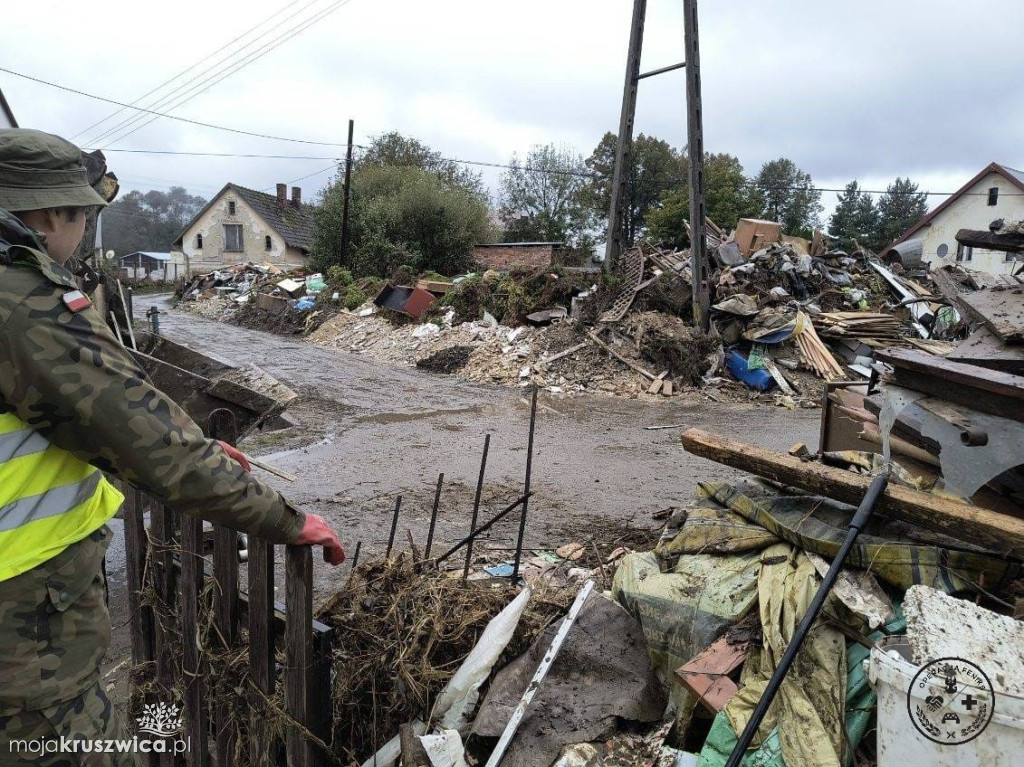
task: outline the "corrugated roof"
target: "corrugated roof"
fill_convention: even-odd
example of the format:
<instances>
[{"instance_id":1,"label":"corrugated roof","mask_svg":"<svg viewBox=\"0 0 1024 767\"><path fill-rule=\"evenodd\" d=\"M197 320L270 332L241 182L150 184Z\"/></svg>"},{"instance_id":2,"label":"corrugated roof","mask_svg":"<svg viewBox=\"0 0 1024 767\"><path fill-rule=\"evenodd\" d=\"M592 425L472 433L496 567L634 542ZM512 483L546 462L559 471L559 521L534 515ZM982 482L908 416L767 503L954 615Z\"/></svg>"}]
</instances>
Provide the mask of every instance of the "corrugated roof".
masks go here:
<instances>
[{"instance_id":1,"label":"corrugated roof","mask_svg":"<svg viewBox=\"0 0 1024 767\"><path fill-rule=\"evenodd\" d=\"M1002 168L1019 181L1024 185L1024 172L1010 167L1005 165L1001 165Z\"/></svg>"},{"instance_id":2,"label":"corrugated roof","mask_svg":"<svg viewBox=\"0 0 1024 767\"><path fill-rule=\"evenodd\" d=\"M138 255L146 256L155 260L166 261L171 260L171 254L163 252L138 251L121 256L119 260L123 260Z\"/></svg>"}]
</instances>

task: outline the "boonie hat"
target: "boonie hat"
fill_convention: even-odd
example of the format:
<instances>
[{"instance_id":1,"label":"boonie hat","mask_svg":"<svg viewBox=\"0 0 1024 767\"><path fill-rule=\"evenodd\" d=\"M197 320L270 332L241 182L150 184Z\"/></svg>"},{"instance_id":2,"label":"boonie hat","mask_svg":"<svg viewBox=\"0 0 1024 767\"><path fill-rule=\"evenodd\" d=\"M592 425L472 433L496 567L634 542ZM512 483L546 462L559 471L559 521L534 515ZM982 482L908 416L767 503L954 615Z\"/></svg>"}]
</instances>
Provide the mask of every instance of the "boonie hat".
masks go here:
<instances>
[{"instance_id":1,"label":"boonie hat","mask_svg":"<svg viewBox=\"0 0 1024 767\"><path fill-rule=\"evenodd\" d=\"M0 130L0 207L12 212L53 208L106 206L107 202L92 186L87 164L89 156L72 143L60 137L37 130L16 128Z\"/></svg>"}]
</instances>

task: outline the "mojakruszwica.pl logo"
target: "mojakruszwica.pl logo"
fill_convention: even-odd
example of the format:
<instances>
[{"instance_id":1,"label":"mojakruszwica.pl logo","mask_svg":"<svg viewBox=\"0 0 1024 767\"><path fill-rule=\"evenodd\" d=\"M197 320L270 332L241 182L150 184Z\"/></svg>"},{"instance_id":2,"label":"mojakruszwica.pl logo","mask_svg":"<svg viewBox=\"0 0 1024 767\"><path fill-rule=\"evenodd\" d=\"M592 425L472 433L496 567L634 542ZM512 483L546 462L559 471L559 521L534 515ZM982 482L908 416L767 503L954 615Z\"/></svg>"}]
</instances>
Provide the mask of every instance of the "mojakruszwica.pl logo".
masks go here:
<instances>
[{"instance_id":1,"label":"mojakruszwica.pl logo","mask_svg":"<svg viewBox=\"0 0 1024 767\"><path fill-rule=\"evenodd\" d=\"M972 740L983 732L993 717L995 696L991 682L979 666L962 658L948 657L934 660L923 666L914 676L907 697L908 712L916 729L929 740L942 745L959 745Z\"/></svg>"}]
</instances>

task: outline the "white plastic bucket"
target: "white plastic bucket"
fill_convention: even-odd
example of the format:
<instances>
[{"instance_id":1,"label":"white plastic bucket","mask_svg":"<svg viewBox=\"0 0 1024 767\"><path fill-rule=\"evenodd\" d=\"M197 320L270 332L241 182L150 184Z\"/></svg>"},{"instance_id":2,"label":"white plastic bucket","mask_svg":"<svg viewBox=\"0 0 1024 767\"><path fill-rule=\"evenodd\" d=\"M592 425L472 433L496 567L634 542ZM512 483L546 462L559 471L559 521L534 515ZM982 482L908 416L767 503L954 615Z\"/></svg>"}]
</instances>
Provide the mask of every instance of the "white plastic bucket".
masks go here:
<instances>
[{"instance_id":1,"label":"white plastic bucket","mask_svg":"<svg viewBox=\"0 0 1024 767\"><path fill-rule=\"evenodd\" d=\"M1024 767L1024 698L1000 692L995 692L992 719L985 729L970 741L958 745L938 744L922 734L911 719L908 707L908 696L913 678L920 668L910 661L912 655L905 637L889 637L875 645L867 662L867 676L878 697L877 722L877 767L915 767L922 765L941 767L965 767L969 765L983 765L987 767ZM914 689L911 705L923 704L929 690ZM988 700L990 696L987 690L971 689L978 699ZM968 659L984 670L984 658ZM965 715L964 724L970 720Z\"/></svg>"}]
</instances>

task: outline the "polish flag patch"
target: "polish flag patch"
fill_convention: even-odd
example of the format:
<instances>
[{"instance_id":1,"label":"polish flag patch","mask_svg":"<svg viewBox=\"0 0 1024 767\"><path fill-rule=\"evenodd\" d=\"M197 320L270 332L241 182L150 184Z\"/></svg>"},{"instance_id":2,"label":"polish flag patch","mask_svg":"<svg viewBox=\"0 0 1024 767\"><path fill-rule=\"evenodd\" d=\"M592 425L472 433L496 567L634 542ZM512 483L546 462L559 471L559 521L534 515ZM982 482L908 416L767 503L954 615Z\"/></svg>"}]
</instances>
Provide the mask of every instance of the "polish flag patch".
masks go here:
<instances>
[{"instance_id":1,"label":"polish flag patch","mask_svg":"<svg viewBox=\"0 0 1024 767\"><path fill-rule=\"evenodd\" d=\"M77 290L68 292L63 295L63 301L70 311L77 313L91 306L92 302L83 292Z\"/></svg>"}]
</instances>

